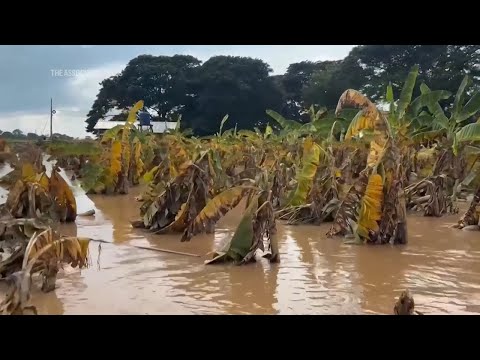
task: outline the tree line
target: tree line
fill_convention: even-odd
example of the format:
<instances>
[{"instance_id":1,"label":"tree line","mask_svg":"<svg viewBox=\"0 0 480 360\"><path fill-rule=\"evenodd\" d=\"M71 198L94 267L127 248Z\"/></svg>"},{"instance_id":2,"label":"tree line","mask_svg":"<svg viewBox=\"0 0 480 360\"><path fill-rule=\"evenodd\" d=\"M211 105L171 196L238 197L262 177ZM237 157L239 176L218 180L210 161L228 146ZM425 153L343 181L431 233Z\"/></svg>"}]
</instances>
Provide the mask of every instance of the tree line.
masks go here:
<instances>
[{"instance_id":1,"label":"tree line","mask_svg":"<svg viewBox=\"0 0 480 360\"><path fill-rule=\"evenodd\" d=\"M47 136L34 133L24 133L21 129L16 129L11 132L0 130L0 138L6 139L17 140L29 140L33 141L42 140L46 140ZM73 140L74 138L64 134L57 133L53 133L53 138L57 140L62 140L66 141L69 140Z\"/></svg>"},{"instance_id":2,"label":"tree line","mask_svg":"<svg viewBox=\"0 0 480 360\"><path fill-rule=\"evenodd\" d=\"M190 128L198 135L208 135L216 132L224 115L228 114L230 127L236 126L240 129L251 129L264 126L273 120L266 115L266 109L272 109L287 118L303 122L308 121L307 109L314 105L331 109L335 107L341 93L348 88L356 89L378 102L384 99L387 85L391 83L395 97L399 95L404 80L413 65L419 64L419 71L414 96L420 95L420 84L425 83L429 88L456 92L465 74L469 74L474 83L470 91L478 90L480 83L480 45L361 45L353 48L345 59L334 61L305 61L291 64L284 75L272 75L272 68L262 60L247 57L215 56L204 62L187 55L161 56L141 55L131 60L122 72L101 82L101 88L87 116L87 131L91 131L99 119L116 120L125 120L129 107L141 98L157 121L175 121L181 114L183 127ZM120 110L120 114L110 115L112 110Z\"/></svg>"}]
</instances>

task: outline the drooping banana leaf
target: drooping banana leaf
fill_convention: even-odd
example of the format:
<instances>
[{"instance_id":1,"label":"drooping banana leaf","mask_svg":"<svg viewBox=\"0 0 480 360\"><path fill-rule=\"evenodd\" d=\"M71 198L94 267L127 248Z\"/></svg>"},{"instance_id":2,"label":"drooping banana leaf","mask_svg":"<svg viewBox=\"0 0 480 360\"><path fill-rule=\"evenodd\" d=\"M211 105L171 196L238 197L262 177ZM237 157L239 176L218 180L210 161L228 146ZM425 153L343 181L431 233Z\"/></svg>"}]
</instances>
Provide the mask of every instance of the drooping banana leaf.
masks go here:
<instances>
[{"instance_id":1,"label":"drooping banana leaf","mask_svg":"<svg viewBox=\"0 0 480 360\"><path fill-rule=\"evenodd\" d=\"M467 120L474 115L480 110L480 92L476 92L465 105L462 109L460 113L455 118L457 123L460 123L466 120Z\"/></svg>"},{"instance_id":2,"label":"drooping banana leaf","mask_svg":"<svg viewBox=\"0 0 480 360\"><path fill-rule=\"evenodd\" d=\"M378 174L372 174L369 178L366 190L361 200L356 232L357 235L364 239L368 239L371 232L376 233L379 229L378 222L381 218L382 214L383 184L382 177Z\"/></svg>"},{"instance_id":3,"label":"drooping banana leaf","mask_svg":"<svg viewBox=\"0 0 480 360\"><path fill-rule=\"evenodd\" d=\"M224 191L208 201L205 207L200 212L194 220L185 231L181 240L182 241L188 241L194 236L204 231L210 225L214 224L229 211L237 206L244 197L252 188L241 186L237 186Z\"/></svg>"},{"instance_id":4,"label":"drooping banana leaf","mask_svg":"<svg viewBox=\"0 0 480 360\"><path fill-rule=\"evenodd\" d=\"M60 220L70 222L75 221L77 214L76 205L76 201L72 191L69 186L59 173L53 168L49 186L49 191L53 200L56 202L61 215Z\"/></svg>"},{"instance_id":5,"label":"drooping banana leaf","mask_svg":"<svg viewBox=\"0 0 480 360\"><path fill-rule=\"evenodd\" d=\"M359 135L361 131L374 129L374 135L373 139L370 143L370 150L367 161L367 166L372 167L376 165L382 157L386 148L388 140L391 136L391 132L389 124L373 103L366 97L357 91L355 90L349 89L342 94L337 105L337 111L339 111L346 106L354 106L362 108L362 109L352 121L347 131L345 138L345 140L348 140L355 136Z\"/></svg>"},{"instance_id":6,"label":"drooping banana leaf","mask_svg":"<svg viewBox=\"0 0 480 360\"><path fill-rule=\"evenodd\" d=\"M289 202L289 206L298 206L304 204L312 187L314 178L319 164L321 148L310 138L306 138L304 144L302 161L303 165L301 170L297 176L297 186Z\"/></svg>"},{"instance_id":7,"label":"drooping banana leaf","mask_svg":"<svg viewBox=\"0 0 480 360\"><path fill-rule=\"evenodd\" d=\"M435 91L432 91L422 94L415 99L410 105L410 111L409 111L412 116L417 116L417 115L421 109L433 103L437 103L442 100L445 100L451 97L451 92L443 90L439 90Z\"/></svg>"},{"instance_id":8,"label":"drooping banana leaf","mask_svg":"<svg viewBox=\"0 0 480 360\"><path fill-rule=\"evenodd\" d=\"M473 123L465 126L458 131L455 136L456 136L457 143L458 142L479 141L480 139L480 123Z\"/></svg>"},{"instance_id":9,"label":"drooping banana leaf","mask_svg":"<svg viewBox=\"0 0 480 360\"><path fill-rule=\"evenodd\" d=\"M220 250L213 253L213 259L205 261L205 264L213 264L221 262L232 261L235 263L240 263L250 251L254 241L254 229L253 224L258 206L258 194L251 201L242 218L231 240L226 242Z\"/></svg>"},{"instance_id":10,"label":"drooping banana leaf","mask_svg":"<svg viewBox=\"0 0 480 360\"><path fill-rule=\"evenodd\" d=\"M266 109L267 116L268 115L274 119L284 130L299 130L302 125L302 124L296 121L292 120L288 120L278 113L272 110L268 109L267 111Z\"/></svg>"},{"instance_id":11,"label":"drooping banana leaf","mask_svg":"<svg viewBox=\"0 0 480 360\"><path fill-rule=\"evenodd\" d=\"M365 192L366 186L367 188L368 179L363 173L351 187L343 199L338 205L338 210L335 215L333 224L327 234L327 236L341 235L345 235L353 233L353 224L355 223L357 216L357 208L360 201Z\"/></svg>"}]
</instances>

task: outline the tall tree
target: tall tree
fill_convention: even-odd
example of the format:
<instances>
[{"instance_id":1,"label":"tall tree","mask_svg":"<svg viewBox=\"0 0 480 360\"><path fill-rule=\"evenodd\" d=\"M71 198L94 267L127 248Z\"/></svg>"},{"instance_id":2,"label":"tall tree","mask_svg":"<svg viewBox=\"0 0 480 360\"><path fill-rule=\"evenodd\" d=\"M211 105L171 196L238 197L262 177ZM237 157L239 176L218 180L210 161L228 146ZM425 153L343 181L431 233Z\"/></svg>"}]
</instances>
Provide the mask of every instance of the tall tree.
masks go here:
<instances>
[{"instance_id":1,"label":"tall tree","mask_svg":"<svg viewBox=\"0 0 480 360\"><path fill-rule=\"evenodd\" d=\"M115 109L124 110L131 106L140 99L144 100L145 107L151 109L160 120L172 118L174 114L181 113L193 100L194 95L191 91L190 82L195 69L201 62L194 57L185 55L165 56L140 55L130 61L124 70L119 74L103 81L98 95L87 117L87 130L91 131L99 119L104 117L110 110Z\"/></svg>"},{"instance_id":2,"label":"tall tree","mask_svg":"<svg viewBox=\"0 0 480 360\"><path fill-rule=\"evenodd\" d=\"M472 91L479 88L480 82L480 69L478 65L480 61L480 45L365 45L355 47L343 62L348 61L359 64L364 81L362 89L365 94L376 100L381 99L384 95L387 84L391 81L394 91L400 92L403 81L413 65L419 64L419 71L414 96L420 95L419 85L424 82L433 90L446 90L455 93L466 74L470 75L473 81Z\"/></svg>"},{"instance_id":3,"label":"tall tree","mask_svg":"<svg viewBox=\"0 0 480 360\"><path fill-rule=\"evenodd\" d=\"M193 88L196 95L194 105L186 111L184 118L186 123L198 134L211 134L218 130L220 122L224 115L229 114L229 119L224 128L231 128L236 125L238 129L251 129L255 126L263 126L268 120L264 109L282 107L282 92L275 84L274 79L268 76L272 70L266 63L261 60L245 57L223 56L215 56L206 61L201 67L197 69Z\"/></svg>"},{"instance_id":4,"label":"tall tree","mask_svg":"<svg viewBox=\"0 0 480 360\"><path fill-rule=\"evenodd\" d=\"M293 119L300 120L304 110L309 107L312 103L307 104L307 101L304 95L305 90L309 85L312 80L312 76L318 71L325 70L326 66L325 62L320 62L302 61L302 62L290 64L285 74L282 79L282 84L285 90L285 101L291 113L289 117ZM317 104L319 102L312 102Z\"/></svg>"}]
</instances>

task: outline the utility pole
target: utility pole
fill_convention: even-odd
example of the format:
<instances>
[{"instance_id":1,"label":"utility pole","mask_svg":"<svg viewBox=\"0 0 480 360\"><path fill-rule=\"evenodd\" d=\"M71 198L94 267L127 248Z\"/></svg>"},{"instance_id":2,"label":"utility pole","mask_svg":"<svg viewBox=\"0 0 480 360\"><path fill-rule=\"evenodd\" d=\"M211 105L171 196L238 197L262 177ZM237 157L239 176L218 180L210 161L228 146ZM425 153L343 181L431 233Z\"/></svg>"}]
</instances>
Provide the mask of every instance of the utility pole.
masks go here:
<instances>
[{"instance_id":1,"label":"utility pole","mask_svg":"<svg viewBox=\"0 0 480 360\"><path fill-rule=\"evenodd\" d=\"M56 112L57 111L53 110L53 100L51 97L50 119L50 141L54 140L53 139L53 125L52 127L53 120L53 116Z\"/></svg>"}]
</instances>

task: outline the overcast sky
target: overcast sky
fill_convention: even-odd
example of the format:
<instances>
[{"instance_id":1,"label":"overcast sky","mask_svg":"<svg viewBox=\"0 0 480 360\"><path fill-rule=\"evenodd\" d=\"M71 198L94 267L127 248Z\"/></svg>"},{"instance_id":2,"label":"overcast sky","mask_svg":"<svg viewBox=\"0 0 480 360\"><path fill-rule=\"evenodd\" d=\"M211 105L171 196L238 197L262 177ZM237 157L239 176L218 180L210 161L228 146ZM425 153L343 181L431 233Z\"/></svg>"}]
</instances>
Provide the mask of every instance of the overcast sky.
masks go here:
<instances>
[{"instance_id":1,"label":"overcast sky","mask_svg":"<svg viewBox=\"0 0 480 360\"><path fill-rule=\"evenodd\" d=\"M203 61L215 55L224 55L247 56L264 60L271 66L275 74L281 74L285 72L289 64L305 60L315 61L322 60L334 60L344 58L354 45L186 45L171 46L151 45L110 45L106 46L94 45L59 45L55 46L25 45L12 46L0 45L0 131L11 131L18 128L25 132L33 132L40 134L49 132L49 117L50 97L53 97L55 113L52 131L76 137L83 137L88 134L85 131L85 118L99 90L99 83L104 79L120 72L132 58L142 54L162 55L189 54ZM67 76L54 70L71 70L75 72Z\"/></svg>"}]
</instances>

